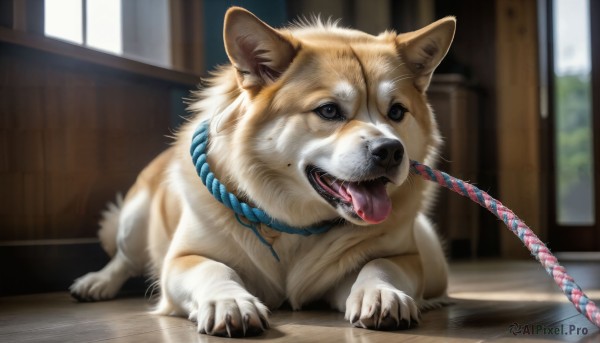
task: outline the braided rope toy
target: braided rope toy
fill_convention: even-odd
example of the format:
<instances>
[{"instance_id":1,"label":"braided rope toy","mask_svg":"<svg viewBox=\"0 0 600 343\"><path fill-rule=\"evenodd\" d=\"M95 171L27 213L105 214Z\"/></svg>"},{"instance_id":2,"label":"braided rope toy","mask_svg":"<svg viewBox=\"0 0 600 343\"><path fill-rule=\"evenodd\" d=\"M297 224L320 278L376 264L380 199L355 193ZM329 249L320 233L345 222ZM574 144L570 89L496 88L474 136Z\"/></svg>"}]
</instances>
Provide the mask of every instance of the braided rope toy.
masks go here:
<instances>
[{"instance_id":1,"label":"braided rope toy","mask_svg":"<svg viewBox=\"0 0 600 343\"><path fill-rule=\"evenodd\" d=\"M595 303L591 300L586 295L546 246L518 216L484 191L468 183L415 161L411 161L411 172L422 177L426 180L436 182L442 186L470 199L485 208L505 223L508 228L521 240L535 258L539 261L579 312L586 316L594 324L600 328L600 312ZM327 224L319 226L303 228L297 228L291 227L270 217L262 210L239 201L235 195L228 192L226 188L214 175L210 170L207 160L206 149L208 144L209 124L207 120L198 127L193 136L190 152L199 177L212 195L220 202L233 211L238 222L245 227L251 229L261 242L268 247L275 258L279 261L279 257L270 243L265 240L260 233L258 226L264 224L275 230L286 233L308 236L314 234L324 233L332 228L335 224ZM250 223L244 223L239 216L245 217Z\"/></svg>"},{"instance_id":2,"label":"braided rope toy","mask_svg":"<svg viewBox=\"0 0 600 343\"><path fill-rule=\"evenodd\" d=\"M507 227L521 240L535 258L539 261L577 310L594 324L600 328L600 311L596 305L583 291L567 273L565 268L559 264L557 259L546 246L524 222L509 209L485 192L472 185L461 180L417 162L411 160L411 171L427 180L435 182L442 186L470 199L485 208L504 222Z\"/></svg>"}]
</instances>

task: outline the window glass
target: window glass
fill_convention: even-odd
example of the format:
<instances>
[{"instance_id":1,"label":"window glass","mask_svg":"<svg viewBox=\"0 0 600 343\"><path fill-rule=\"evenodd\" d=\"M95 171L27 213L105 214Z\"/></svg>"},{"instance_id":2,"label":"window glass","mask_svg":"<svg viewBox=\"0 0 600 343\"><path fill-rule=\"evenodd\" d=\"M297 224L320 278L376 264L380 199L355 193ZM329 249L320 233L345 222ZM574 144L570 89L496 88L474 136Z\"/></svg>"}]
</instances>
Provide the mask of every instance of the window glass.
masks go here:
<instances>
[{"instance_id":1,"label":"window glass","mask_svg":"<svg viewBox=\"0 0 600 343\"><path fill-rule=\"evenodd\" d=\"M171 40L169 0L45 0L45 32L47 36L111 53L147 63L168 68L172 67L171 54Z\"/></svg>"},{"instance_id":2,"label":"window glass","mask_svg":"<svg viewBox=\"0 0 600 343\"><path fill-rule=\"evenodd\" d=\"M554 90L556 165L556 194L557 222L561 225L593 225L595 216L594 209L593 146L591 87L591 64L589 0L553 0L554 44Z\"/></svg>"},{"instance_id":3,"label":"window glass","mask_svg":"<svg viewBox=\"0 0 600 343\"><path fill-rule=\"evenodd\" d=\"M45 18L44 27L46 35L55 38L78 44L83 44L82 8L83 9L81 0L45 0Z\"/></svg>"},{"instance_id":4,"label":"window glass","mask_svg":"<svg viewBox=\"0 0 600 343\"><path fill-rule=\"evenodd\" d=\"M118 54L122 54L121 11L121 0L87 0L86 13L86 17L87 37L86 42L88 46Z\"/></svg>"}]
</instances>

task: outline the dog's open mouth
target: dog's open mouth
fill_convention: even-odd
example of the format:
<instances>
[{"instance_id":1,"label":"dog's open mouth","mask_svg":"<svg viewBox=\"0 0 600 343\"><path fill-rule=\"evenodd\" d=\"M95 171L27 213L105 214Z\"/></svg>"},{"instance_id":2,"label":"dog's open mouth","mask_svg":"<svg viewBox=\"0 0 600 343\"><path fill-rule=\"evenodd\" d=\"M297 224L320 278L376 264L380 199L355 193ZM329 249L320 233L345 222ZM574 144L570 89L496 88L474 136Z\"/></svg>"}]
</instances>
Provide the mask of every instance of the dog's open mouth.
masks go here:
<instances>
[{"instance_id":1,"label":"dog's open mouth","mask_svg":"<svg viewBox=\"0 0 600 343\"><path fill-rule=\"evenodd\" d=\"M386 177L381 177L371 180L353 182L336 179L323 170L313 166L308 166L306 170L307 176L309 181L315 190L334 207L340 207L353 216L361 219L370 224L376 224L382 222L388 217L391 212L392 205L386 189L386 185L390 180Z\"/></svg>"}]
</instances>

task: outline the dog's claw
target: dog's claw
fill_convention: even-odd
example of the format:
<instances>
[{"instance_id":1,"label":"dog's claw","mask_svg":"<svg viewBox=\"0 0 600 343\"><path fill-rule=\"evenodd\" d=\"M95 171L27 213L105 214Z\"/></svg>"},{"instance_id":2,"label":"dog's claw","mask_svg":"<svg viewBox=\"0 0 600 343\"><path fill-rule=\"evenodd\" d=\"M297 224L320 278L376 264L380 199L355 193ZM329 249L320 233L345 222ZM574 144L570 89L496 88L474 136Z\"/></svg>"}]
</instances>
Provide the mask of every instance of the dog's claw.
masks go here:
<instances>
[{"instance_id":1,"label":"dog's claw","mask_svg":"<svg viewBox=\"0 0 600 343\"><path fill-rule=\"evenodd\" d=\"M268 326L268 309L257 299L246 293L235 298L230 298L199 302L196 309L190 311L198 313L197 319L199 332L210 335L228 337L240 337L255 336L261 334Z\"/></svg>"},{"instance_id":2,"label":"dog's claw","mask_svg":"<svg viewBox=\"0 0 600 343\"><path fill-rule=\"evenodd\" d=\"M419 312L413 299L401 291L390 286L382 286L378 285L371 288L367 287L352 292L347 300L346 309L358 309L355 313L347 313L345 318L349 318L352 325L356 327L381 330L396 330L407 329L416 326L419 320Z\"/></svg>"}]
</instances>

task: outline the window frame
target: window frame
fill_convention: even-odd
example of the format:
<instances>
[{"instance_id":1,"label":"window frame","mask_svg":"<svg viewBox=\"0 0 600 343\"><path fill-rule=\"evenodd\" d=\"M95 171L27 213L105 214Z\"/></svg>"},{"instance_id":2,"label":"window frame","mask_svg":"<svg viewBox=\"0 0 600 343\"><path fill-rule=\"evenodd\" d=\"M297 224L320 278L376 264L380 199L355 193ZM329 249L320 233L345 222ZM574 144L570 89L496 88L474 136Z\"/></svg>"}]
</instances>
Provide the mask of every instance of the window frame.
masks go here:
<instances>
[{"instance_id":1,"label":"window frame","mask_svg":"<svg viewBox=\"0 0 600 343\"><path fill-rule=\"evenodd\" d=\"M600 22L590 19L591 51L592 56L591 77L592 97L591 101L592 117L593 147L594 209L594 225L569 225L559 224L557 218L556 159L556 143L554 138L556 126L555 121L555 106L554 59L553 6L552 0L540 0L540 28L543 33L540 37L540 49L546 53L541 55L542 78L541 82L542 88L547 95L542 97L542 104L547 107L547 117L543 120L543 140L542 162L548 172L544 179L544 183L547 187L545 199L546 216L545 221L549 227L548 236L552 250L557 251L600 251L600 100L600 64L597 57L600 56ZM589 0L591 18L600 14L600 1ZM544 33L546 38L544 43Z\"/></svg>"},{"instance_id":2,"label":"window frame","mask_svg":"<svg viewBox=\"0 0 600 343\"><path fill-rule=\"evenodd\" d=\"M61 41L44 35L44 0L14 0L0 2L0 42L17 45L44 52L81 61L170 82L191 86L197 85L200 81L200 77L204 72L202 42L202 1L169 0L171 11L171 44L172 68L157 66L84 46ZM198 13L195 17L192 13Z\"/></svg>"}]
</instances>

